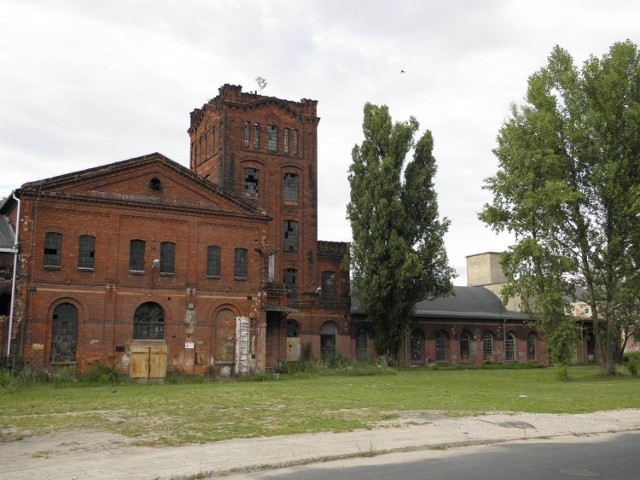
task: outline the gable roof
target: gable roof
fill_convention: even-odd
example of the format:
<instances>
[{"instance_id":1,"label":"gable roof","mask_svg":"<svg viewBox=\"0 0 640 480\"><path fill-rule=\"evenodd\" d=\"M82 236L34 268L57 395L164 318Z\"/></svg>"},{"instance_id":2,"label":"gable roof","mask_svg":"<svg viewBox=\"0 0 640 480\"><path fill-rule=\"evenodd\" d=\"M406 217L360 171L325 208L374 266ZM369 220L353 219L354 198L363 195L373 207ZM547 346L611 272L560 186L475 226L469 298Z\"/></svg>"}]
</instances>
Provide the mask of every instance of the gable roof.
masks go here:
<instances>
[{"instance_id":1,"label":"gable roof","mask_svg":"<svg viewBox=\"0 0 640 480\"><path fill-rule=\"evenodd\" d=\"M270 220L266 211L253 203L225 190L174 161L157 152L151 154L36 181L25 183L15 193L19 195L28 195L53 196L60 198L91 200L142 206L162 206L163 208L207 211L223 214L231 214L255 217ZM179 184L191 192L196 191L201 198L198 202L183 200L177 195L142 195L127 191L120 191L116 188L118 180L126 179L146 175L150 171L161 172L173 178L175 184Z\"/></svg>"},{"instance_id":2,"label":"gable roof","mask_svg":"<svg viewBox=\"0 0 640 480\"><path fill-rule=\"evenodd\" d=\"M518 312L509 311L502 303L498 296L486 288L482 287L453 286L453 295L430 300L422 300L415 305L414 318L419 319L431 318L474 319L500 319L525 320L530 319L528 315ZM351 314L364 314L356 298L352 296Z\"/></svg>"}]
</instances>

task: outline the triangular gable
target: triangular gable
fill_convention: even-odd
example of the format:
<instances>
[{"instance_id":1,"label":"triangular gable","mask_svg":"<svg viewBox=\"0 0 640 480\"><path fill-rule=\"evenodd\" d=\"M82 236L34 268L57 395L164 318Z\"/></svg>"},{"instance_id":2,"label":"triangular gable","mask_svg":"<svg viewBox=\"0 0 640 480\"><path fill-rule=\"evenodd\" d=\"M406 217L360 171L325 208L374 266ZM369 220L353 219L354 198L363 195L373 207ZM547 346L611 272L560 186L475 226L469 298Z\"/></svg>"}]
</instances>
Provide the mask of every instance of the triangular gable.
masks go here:
<instances>
[{"instance_id":1,"label":"triangular gable","mask_svg":"<svg viewBox=\"0 0 640 480\"><path fill-rule=\"evenodd\" d=\"M158 153L148 155L34 182L24 184L19 190L24 193L33 193L78 199L97 200L126 203L130 205L155 205L183 209L194 209L221 213L268 218L265 211L250 202L224 190L181 165Z\"/></svg>"}]
</instances>

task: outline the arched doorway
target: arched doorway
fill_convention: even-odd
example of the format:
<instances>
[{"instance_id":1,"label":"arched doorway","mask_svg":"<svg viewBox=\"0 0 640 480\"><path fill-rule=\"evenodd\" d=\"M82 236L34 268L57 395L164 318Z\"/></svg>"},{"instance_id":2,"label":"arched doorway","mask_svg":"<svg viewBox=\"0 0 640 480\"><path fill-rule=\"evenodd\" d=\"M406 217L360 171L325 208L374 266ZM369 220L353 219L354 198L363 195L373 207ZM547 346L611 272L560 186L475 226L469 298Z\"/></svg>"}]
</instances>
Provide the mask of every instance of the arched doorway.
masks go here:
<instances>
[{"instance_id":1,"label":"arched doorway","mask_svg":"<svg viewBox=\"0 0 640 480\"><path fill-rule=\"evenodd\" d=\"M445 330L439 330L436 335L436 361L439 363L447 363L449 360L449 336Z\"/></svg>"},{"instance_id":2,"label":"arched doorway","mask_svg":"<svg viewBox=\"0 0 640 480\"><path fill-rule=\"evenodd\" d=\"M70 303L66 302L57 305L53 312L52 319L52 326L51 349L50 361L53 363L58 362L76 362L77 335L78 327L78 315L76 307Z\"/></svg>"},{"instance_id":3,"label":"arched doorway","mask_svg":"<svg viewBox=\"0 0 640 480\"><path fill-rule=\"evenodd\" d=\"M424 362L424 342L425 338L424 333L420 330L412 330L410 337L410 356L411 364L417 365Z\"/></svg>"},{"instance_id":4,"label":"arched doorway","mask_svg":"<svg viewBox=\"0 0 640 480\"><path fill-rule=\"evenodd\" d=\"M154 302L147 302L140 305L135 311L133 321L133 340L164 340L164 310L160 305Z\"/></svg>"},{"instance_id":5,"label":"arched doorway","mask_svg":"<svg viewBox=\"0 0 640 480\"><path fill-rule=\"evenodd\" d=\"M323 324L320 330L320 336L321 358L322 361L331 362L335 361L337 354L337 326L332 322L328 322Z\"/></svg>"}]
</instances>

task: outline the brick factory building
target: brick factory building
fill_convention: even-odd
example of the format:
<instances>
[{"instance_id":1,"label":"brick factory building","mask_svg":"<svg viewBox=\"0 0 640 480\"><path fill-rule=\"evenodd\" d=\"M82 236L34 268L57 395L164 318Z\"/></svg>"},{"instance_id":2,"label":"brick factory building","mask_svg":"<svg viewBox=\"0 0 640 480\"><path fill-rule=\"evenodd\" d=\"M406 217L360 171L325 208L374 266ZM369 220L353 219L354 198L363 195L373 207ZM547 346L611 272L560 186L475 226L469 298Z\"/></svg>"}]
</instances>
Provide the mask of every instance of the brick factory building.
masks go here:
<instances>
[{"instance_id":1,"label":"brick factory building","mask_svg":"<svg viewBox=\"0 0 640 480\"><path fill-rule=\"evenodd\" d=\"M318 241L317 101L305 99L295 102L243 91L240 86L223 85L217 96L191 113L189 169L157 153L23 185L0 204L0 337L3 357L23 359L39 369L73 364L83 374L99 362L111 363L141 381L160 379L167 373L227 375L279 370L284 363L304 358L329 359L339 355L360 360L373 360L375 332L350 296L349 273L342 268L348 244ZM498 297L494 254L468 257L475 280L467 287L456 287L455 296L419 303L399 361L405 366L424 366L432 363L549 362L544 343L527 324L527 317L503 306Z\"/></svg>"}]
</instances>

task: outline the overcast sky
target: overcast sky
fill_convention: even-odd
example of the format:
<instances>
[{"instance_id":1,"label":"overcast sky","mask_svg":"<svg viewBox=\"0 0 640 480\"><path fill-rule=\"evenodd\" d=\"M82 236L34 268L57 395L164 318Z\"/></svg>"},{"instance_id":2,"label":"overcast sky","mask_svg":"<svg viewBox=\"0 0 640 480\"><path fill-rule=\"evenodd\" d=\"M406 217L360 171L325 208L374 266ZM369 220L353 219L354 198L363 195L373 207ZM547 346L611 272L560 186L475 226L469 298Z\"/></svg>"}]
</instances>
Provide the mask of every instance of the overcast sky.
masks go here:
<instances>
[{"instance_id":1,"label":"overcast sky","mask_svg":"<svg viewBox=\"0 0 640 480\"><path fill-rule=\"evenodd\" d=\"M319 239L348 242L352 236L345 212L350 193L347 178L352 146L362 141L362 108L366 101L387 105L394 120L402 121L413 115L433 133L438 172L435 180L441 214L452 221L446 242L451 265L459 272L455 284L466 284L465 256L488 251L501 251L511 242L507 235L496 236L476 216L491 196L482 189L483 179L496 173L497 162L492 152L497 134L512 102L523 103L528 76L543 66L556 43L569 51L578 66L591 54L601 57L614 42L627 39L640 44L640 3L636 0L525 0L313 0L120 0L0 0L0 198L30 181L158 152L188 167L189 143L187 132L190 111L213 98L224 83L243 85L244 91L257 90L256 77L261 75L269 82L262 94L293 100L309 98L319 101Z\"/></svg>"}]
</instances>

